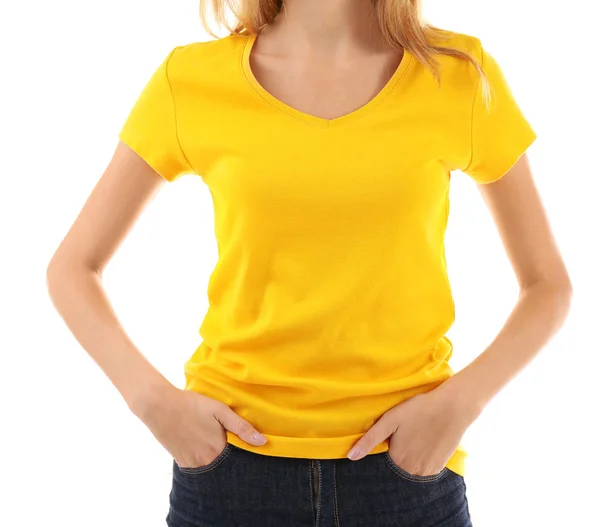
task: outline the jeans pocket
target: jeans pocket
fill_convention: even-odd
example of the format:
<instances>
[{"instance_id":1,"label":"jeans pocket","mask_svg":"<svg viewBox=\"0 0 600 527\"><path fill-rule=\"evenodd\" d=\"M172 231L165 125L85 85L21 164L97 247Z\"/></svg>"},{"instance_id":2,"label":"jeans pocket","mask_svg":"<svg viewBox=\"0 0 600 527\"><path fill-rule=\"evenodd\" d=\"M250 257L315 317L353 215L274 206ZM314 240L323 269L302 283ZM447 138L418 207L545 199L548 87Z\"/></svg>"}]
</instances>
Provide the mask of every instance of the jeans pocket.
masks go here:
<instances>
[{"instance_id":1,"label":"jeans pocket","mask_svg":"<svg viewBox=\"0 0 600 527\"><path fill-rule=\"evenodd\" d=\"M173 461L174 467L183 474L194 475L198 475L212 470L220 464L228 457L232 450L230 442L227 442L222 452L212 461L206 465L199 467L180 467L174 459Z\"/></svg>"},{"instance_id":2,"label":"jeans pocket","mask_svg":"<svg viewBox=\"0 0 600 527\"><path fill-rule=\"evenodd\" d=\"M390 456L389 451L385 451L384 454L384 458L388 467L398 476L408 481L420 483L432 483L437 481L444 477L448 473L449 469L446 467L436 474L430 475L418 475L412 474L397 465Z\"/></svg>"}]
</instances>

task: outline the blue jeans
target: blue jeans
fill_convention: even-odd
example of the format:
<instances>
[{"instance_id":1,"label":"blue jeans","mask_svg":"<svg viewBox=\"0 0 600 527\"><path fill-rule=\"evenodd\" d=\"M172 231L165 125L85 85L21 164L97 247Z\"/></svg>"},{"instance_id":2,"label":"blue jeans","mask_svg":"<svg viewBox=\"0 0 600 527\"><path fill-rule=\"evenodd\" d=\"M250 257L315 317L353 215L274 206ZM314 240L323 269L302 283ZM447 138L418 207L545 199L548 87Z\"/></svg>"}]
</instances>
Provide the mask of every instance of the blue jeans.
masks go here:
<instances>
[{"instance_id":1,"label":"blue jeans","mask_svg":"<svg viewBox=\"0 0 600 527\"><path fill-rule=\"evenodd\" d=\"M414 476L397 466L387 452L371 454L357 461L346 459L315 459L276 457L251 452L227 443L221 454L209 464L199 468L181 468L173 460L173 476L169 510L166 520L168 527L421 527L472 527L468 507L464 478L446 467L438 474L429 476Z\"/></svg>"}]
</instances>

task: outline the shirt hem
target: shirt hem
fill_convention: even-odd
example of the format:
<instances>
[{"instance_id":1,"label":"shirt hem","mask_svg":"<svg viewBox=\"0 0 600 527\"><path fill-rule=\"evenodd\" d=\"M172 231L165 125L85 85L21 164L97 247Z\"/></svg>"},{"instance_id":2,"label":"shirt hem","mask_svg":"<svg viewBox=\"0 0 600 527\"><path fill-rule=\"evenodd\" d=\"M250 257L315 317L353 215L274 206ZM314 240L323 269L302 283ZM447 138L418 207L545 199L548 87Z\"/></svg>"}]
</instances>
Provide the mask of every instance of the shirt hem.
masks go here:
<instances>
[{"instance_id":1,"label":"shirt hem","mask_svg":"<svg viewBox=\"0 0 600 527\"><path fill-rule=\"evenodd\" d=\"M497 163L497 167L493 170L484 172L474 177L475 182L482 185L493 183L503 178L514 166L527 151L532 144L537 140L537 134L531 130L528 134L524 135L522 139L516 145L512 153L504 157Z\"/></svg>"},{"instance_id":2,"label":"shirt hem","mask_svg":"<svg viewBox=\"0 0 600 527\"><path fill-rule=\"evenodd\" d=\"M338 437L323 438L309 437L305 438L269 435L263 434L267 439L267 443L261 446L256 446L246 442L232 432L226 430L227 441L237 447L254 453L272 456L314 459L333 459L346 458L347 454L355 443L362 437L362 433ZM465 461L468 454L460 444L445 465L448 469L464 477L466 472ZM371 449L368 455L389 451L389 440L387 439Z\"/></svg>"}]
</instances>

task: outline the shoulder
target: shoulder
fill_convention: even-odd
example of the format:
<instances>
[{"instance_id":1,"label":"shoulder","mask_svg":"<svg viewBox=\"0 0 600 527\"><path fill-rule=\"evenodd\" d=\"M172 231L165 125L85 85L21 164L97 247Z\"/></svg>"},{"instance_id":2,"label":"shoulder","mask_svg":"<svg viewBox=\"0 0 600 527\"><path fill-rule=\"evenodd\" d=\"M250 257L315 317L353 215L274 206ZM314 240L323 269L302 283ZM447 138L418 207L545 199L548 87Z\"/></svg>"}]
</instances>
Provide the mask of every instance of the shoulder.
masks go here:
<instances>
[{"instance_id":1,"label":"shoulder","mask_svg":"<svg viewBox=\"0 0 600 527\"><path fill-rule=\"evenodd\" d=\"M216 39L205 41L196 41L179 45L172 49L169 58L170 68L173 69L217 61L239 50L243 45L247 38L245 35L232 34Z\"/></svg>"},{"instance_id":2,"label":"shoulder","mask_svg":"<svg viewBox=\"0 0 600 527\"><path fill-rule=\"evenodd\" d=\"M455 49L466 53L472 56L480 61L482 53L482 43L480 38L475 35L464 33L441 28L436 28L430 41L435 46Z\"/></svg>"},{"instance_id":3,"label":"shoulder","mask_svg":"<svg viewBox=\"0 0 600 527\"><path fill-rule=\"evenodd\" d=\"M469 57L482 68L484 52L480 36L444 29L436 28L429 40L430 44L446 51L435 53L435 59L439 65L442 82L446 87L461 91L466 90L467 95L475 89L480 79L480 74L476 67L465 55ZM453 51L460 52L453 55Z\"/></svg>"},{"instance_id":4,"label":"shoulder","mask_svg":"<svg viewBox=\"0 0 600 527\"><path fill-rule=\"evenodd\" d=\"M166 61L167 76L172 85L188 86L192 83L210 83L214 80L221 82L232 75L236 70L239 54L247 39L246 35L231 34L227 36L206 41L196 41L178 45L171 50Z\"/></svg>"}]
</instances>

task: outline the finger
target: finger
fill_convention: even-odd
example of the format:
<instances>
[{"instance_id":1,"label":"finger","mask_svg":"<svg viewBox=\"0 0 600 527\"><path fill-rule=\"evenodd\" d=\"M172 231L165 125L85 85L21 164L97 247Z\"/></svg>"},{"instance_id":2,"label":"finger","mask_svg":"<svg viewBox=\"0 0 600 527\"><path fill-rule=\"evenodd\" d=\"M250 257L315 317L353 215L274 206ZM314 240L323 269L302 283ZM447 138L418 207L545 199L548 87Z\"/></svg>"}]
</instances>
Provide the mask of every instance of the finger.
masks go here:
<instances>
[{"instance_id":1,"label":"finger","mask_svg":"<svg viewBox=\"0 0 600 527\"><path fill-rule=\"evenodd\" d=\"M261 446L267 442L267 439L261 434L247 421L234 412L229 406L223 404L214 414L214 416L221 425L227 430L235 434L246 442L254 445Z\"/></svg>"},{"instance_id":2,"label":"finger","mask_svg":"<svg viewBox=\"0 0 600 527\"><path fill-rule=\"evenodd\" d=\"M357 460L367 455L373 448L391 435L394 430L392 426L391 420L388 416L384 415L369 429L351 449L348 454L348 458L352 460Z\"/></svg>"}]
</instances>

